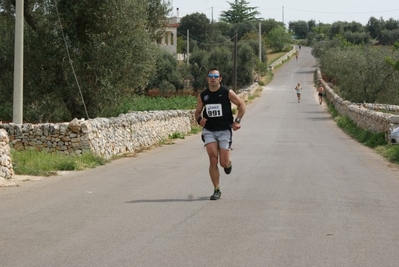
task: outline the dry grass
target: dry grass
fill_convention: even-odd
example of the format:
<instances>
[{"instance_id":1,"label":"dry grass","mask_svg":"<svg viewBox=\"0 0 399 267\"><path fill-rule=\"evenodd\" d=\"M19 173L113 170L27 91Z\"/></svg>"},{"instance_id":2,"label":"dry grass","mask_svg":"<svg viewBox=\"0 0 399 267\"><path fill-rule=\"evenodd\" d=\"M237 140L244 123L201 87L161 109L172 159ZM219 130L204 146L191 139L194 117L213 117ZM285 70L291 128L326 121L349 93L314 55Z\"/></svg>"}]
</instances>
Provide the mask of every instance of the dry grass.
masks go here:
<instances>
[{"instance_id":1,"label":"dry grass","mask_svg":"<svg viewBox=\"0 0 399 267\"><path fill-rule=\"evenodd\" d=\"M269 65L271 64L280 58L288 52L277 52L267 51L268 66Z\"/></svg>"}]
</instances>

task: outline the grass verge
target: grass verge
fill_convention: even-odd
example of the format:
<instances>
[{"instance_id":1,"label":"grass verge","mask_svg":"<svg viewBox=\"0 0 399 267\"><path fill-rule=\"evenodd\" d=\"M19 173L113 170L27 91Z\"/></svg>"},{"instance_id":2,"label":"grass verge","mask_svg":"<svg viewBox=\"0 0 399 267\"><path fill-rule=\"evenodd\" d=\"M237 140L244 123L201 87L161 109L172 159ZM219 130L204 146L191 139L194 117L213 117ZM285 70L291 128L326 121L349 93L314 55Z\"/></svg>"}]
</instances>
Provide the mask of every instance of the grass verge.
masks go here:
<instances>
[{"instance_id":1,"label":"grass verge","mask_svg":"<svg viewBox=\"0 0 399 267\"><path fill-rule=\"evenodd\" d=\"M328 109L330 113L340 128L349 135L356 140L366 146L374 149L377 153L381 155L391 162L399 165L399 145L388 144L385 138L385 133L371 133L370 131L359 128L355 123L346 116L340 116L332 104L328 104Z\"/></svg>"},{"instance_id":2,"label":"grass verge","mask_svg":"<svg viewBox=\"0 0 399 267\"><path fill-rule=\"evenodd\" d=\"M15 174L20 175L45 176L55 175L59 171L75 171L90 168L94 168L100 165L105 165L108 161L89 152L85 152L80 156L70 156L59 153L50 153L42 151L31 150L21 151L17 151L12 149L11 154Z\"/></svg>"}]
</instances>

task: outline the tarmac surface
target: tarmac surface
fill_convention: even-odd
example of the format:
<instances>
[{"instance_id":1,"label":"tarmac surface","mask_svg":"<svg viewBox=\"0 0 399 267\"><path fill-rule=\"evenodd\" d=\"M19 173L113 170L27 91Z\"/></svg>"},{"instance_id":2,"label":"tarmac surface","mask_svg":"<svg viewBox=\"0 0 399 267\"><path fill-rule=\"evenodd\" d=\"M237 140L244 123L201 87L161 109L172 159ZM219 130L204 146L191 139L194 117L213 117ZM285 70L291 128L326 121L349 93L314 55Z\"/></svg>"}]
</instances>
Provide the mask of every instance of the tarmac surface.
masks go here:
<instances>
[{"instance_id":1,"label":"tarmac surface","mask_svg":"<svg viewBox=\"0 0 399 267\"><path fill-rule=\"evenodd\" d=\"M192 135L168 145L139 153L136 157L119 159L99 168L34 181L21 183L19 187L0 188L0 266L55 266L59 267L82 266L186 266L269 266L286 267L399 266L399 170L375 153L349 137L338 128L324 105L319 105L313 79L316 62L310 53L310 48L302 47L298 60L292 59L277 71L272 82L263 88L262 95L249 105L242 121L242 129L234 133L232 154L233 170L227 177L221 169L221 200L209 201L213 189L208 173L208 159L199 135ZM303 86L301 103L297 102L294 86L299 82Z\"/></svg>"}]
</instances>

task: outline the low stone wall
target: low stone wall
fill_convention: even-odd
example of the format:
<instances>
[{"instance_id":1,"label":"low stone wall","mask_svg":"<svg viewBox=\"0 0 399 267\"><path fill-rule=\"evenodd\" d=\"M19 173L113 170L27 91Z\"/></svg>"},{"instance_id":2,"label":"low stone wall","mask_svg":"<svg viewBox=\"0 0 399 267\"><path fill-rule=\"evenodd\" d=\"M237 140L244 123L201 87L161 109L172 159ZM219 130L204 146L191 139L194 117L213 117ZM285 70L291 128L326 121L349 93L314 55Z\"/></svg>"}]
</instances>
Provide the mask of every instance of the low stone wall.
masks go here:
<instances>
[{"instance_id":1,"label":"low stone wall","mask_svg":"<svg viewBox=\"0 0 399 267\"><path fill-rule=\"evenodd\" d=\"M90 148L95 154L108 159L114 156L139 151L150 147L159 143L164 140L168 139L171 134L178 133L187 133L191 131L191 123L194 121L193 116L193 111L156 111L152 112L139 112L123 114L116 118L109 119L105 118L93 119L90 124L82 123L80 131L86 133L86 138L81 142L84 146L85 140L89 140Z\"/></svg>"},{"instance_id":2,"label":"low stone wall","mask_svg":"<svg viewBox=\"0 0 399 267\"><path fill-rule=\"evenodd\" d=\"M399 116L394 114L381 112L380 110L392 111L397 112L399 108L398 106L375 104L365 104L353 103L343 99L334 92L324 80L323 82L320 70L317 70L317 78L322 84L326 93L326 97L329 102L333 103L335 108L340 113L338 114L348 116L356 125L373 133L385 133L386 139L389 143L391 139L390 135L393 129L399 126Z\"/></svg>"},{"instance_id":3,"label":"low stone wall","mask_svg":"<svg viewBox=\"0 0 399 267\"><path fill-rule=\"evenodd\" d=\"M249 98L249 96L253 95L259 87L259 84L256 82L251 85L245 88L239 90L237 94L241 100L242 99L245 102L247 102ZM236 105L233 103L231 103L232 110L237 109Z\"/></svg>"},{"instance_id":4,"label":"low stone wall","mask_svg":"<svg viewBox=\"0 0 399 267\"><path fill-rule=\"evenodd\" d=\"M269 67L269 70L274 70L275 67L282 64L287 60L291 58L290 57L296 53L296 50L294 46L293 49L280 58L276 61L272 63Z\"/></svg>"},{"instance_id":5,"label":"low stone wall","mask_svg":"<svg viewBox=\"0 0 399 267\"><path fill-rule=\"evenodd\" d=\"M85 151L90 151L99 156L108 159L112 157L140 151L155 145L167 139L171 135L175 133L187 133L191 131L191 125L196 123L194 116L195 110L183 111L175 111L161 111L135 112L124 114L114 118L100 118L85 120L81 120L75 119L68 123L56 123L34 124L27 123L22 125L10 124L0 124L1 133L0 140L1 167L4 165L4 171L0 171L0 177L7 178L13 175L13 169L9 155L10 147L19 150L34 149L40 151L57 152L74 155L80 155ZM259 84L255 83L250 86L239 91L238 96L245 101L257 90ZM233 104L231 108L236 108Z\"/></svg>"},{"instance_id":6,"label":"low stone wall","mask_svg":"<svg viewBox=\"0 0 399 267\"><path fill-rule=\"evenodd\" d=\"M35 149L41 151L56 152L79 155L86 151L91 151L95 154L104 158L108 159L114 156L122 155L128 153L133 153L153 146L168 138L175 133L187 133L191 131L191 123L195 122L194 117L194 111L152 111L148 112L135 112L124 114L114 118L100 118L85 120L79 120L75 119L68 123L24 124L20 125L12 124L0 124L0 148L1 164L0 177L7 178L13 175L11 160L9 156L10 147L19 150Z\"/></svg>"},{"instance_id":7,"label":"low stone wall","mask_svg":"<svg viewBox=\"0 0 399 267\"><path fill-rule=\"evenodd\" d=\"M12 161L10 155L9 138L6 131L2 129L0 129L0 179L4 178L8 179L12 177L14 173L12 165Z\"/></svg>"}]
</instances>

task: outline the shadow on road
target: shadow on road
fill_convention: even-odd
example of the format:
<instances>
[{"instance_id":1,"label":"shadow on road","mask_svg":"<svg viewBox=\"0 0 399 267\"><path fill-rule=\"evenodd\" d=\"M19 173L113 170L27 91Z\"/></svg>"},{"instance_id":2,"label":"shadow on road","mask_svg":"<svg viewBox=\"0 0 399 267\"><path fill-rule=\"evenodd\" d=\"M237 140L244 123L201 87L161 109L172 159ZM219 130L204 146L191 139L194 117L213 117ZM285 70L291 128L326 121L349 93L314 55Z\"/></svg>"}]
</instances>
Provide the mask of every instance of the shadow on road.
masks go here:
<instances>
[{"instance_id":1,"label":"shadow on road","mask_svg":"<svg viewBox=\"0 0 399 267\"><path fill-rule=\"evenodd\" d=\"M209 197L200 197L195 199L191 197L187 197L187 199L144 199L134 200L126 202L125 203L154 203L173 202L187 202L198 201L202 201L209 200Z\"/></svg>"}]
</instances>

